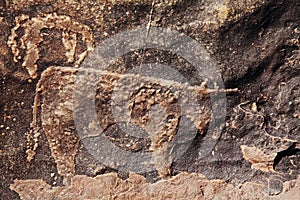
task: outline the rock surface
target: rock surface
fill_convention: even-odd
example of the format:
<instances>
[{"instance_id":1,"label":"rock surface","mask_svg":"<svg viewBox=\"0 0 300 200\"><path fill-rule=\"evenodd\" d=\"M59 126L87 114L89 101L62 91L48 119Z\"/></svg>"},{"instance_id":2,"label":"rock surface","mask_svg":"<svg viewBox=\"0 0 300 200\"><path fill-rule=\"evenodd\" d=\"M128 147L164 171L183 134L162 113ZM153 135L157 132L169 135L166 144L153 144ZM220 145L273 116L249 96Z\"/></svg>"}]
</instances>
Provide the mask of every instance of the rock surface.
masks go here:
<instances>
[{"instance_id":1,"label":"rock surface","mask_svg":"<svg viewBox=\"0 0 300 200\"><path fill-rule=\"evenodd\" d=\"M82 175L77 175L72 178L70 185L53 188L42 180L18 180L10 187L19 193L22 199L33 199L37 197L42 198L46 200L55 198L60 199L126 199L206 199L293 199L300 195L300 182L291 181L284 183L283 193L272 197L267 195L263 190L264 186L261 184L250 182L243 184L238 187L228 184L223 180L207 180L204 175L192 173L182 173L167 180L162 180L152 184L146 182L145 178L142 176L134 174L130 174L128 179L125 180L119 179L116 173L111 173L103 175L97 176L93 178Z\"/></svg>"},{"instance_id":2,"label":"rock surface","mask_svg":"<svg viewBox=\"0 0 300 200\"><path fill-rule=\"evenodd\" d=\"M78 1L0 0L0 88L2 96L0 103L0 199L106 199L113 198L158 199L294 199L299 196L300 144L300 3L296 0L185 1L181 0L159 1L142 0L109 1ZM152 48L139 48L118 56L114 63L104 62L108 67L95 72L93 68L104 67L95 56L110 37L118 41L118 35L139 27L145 27L144 37L148 39L157 27L178 32L197 41L201 48L203 69L209 70L200 76L192 62L197 49L185 48L186 58L175 52ZM99 148L88 144L102 144L105 139L118 148L98 155ZM95 105L96 122L88 113L91 104ZM115 50L126 48L127 43L125 39L119 46L111 47ZM222 77L223 82L212 82L210 78L216 75ZM163 37L156 44L162 46L170 42ZM222 111L224 104L221 98L226 96L226 105L223 118ZM219 69L215 71L208 68L215 64ZM135 162L130 163L132 156L137 154ZM176 39L172 38L170 44L176 45ZM142 69L150 69L142 71L143 76L136 75ZM219 97L212 101L212 95ZM140 37L135 37L138 45ZM167 80L169 76L175 80Z\"/></svg>"}]
</instances>

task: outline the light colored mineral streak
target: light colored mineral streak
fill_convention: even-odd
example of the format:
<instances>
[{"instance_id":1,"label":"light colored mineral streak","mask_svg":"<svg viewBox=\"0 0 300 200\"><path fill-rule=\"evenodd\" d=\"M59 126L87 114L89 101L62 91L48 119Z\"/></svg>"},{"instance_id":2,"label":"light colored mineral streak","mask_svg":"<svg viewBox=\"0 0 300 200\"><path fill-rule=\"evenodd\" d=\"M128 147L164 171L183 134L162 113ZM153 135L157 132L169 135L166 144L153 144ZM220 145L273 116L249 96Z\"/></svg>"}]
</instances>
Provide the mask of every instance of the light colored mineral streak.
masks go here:
<instances>
[{"instance_id":1,"label":"light colored mineral streak","mask_svg":"<svg viewBox=\"0 0 300 200\"><path fill-rule=\"evenodd\" d=\"M67 62L72 63L74 62L74 66L78 66L83 60L89 51L93 50L93 35L89 27L85 25L79 23L73 20L69 16L63 15L58 15L55 13L51 13L53 14L48 14L42 17L38 17L30 18L29 16L25 15L18 16L15 18L16 26L11 30L11 34L7 42L8 46L10 46L13 54L14 54L14 62L20 62L22 58L20 54L21 50L25 50L25 57L24 55L22 66L27 69L30 76L33 79L37 77L37 71L38 67L36 63L40 56L39 51L38 45L43 41L43 38L40 31L44 28L50 29L55 28L61 30L63 34L62 41L65 47L65 55L67 59ZM81 34L82 36L83 42L85 42L87 49L75 58L75 54L77 34ZM24 28L25 32L22 36L17 34L17 32L20 28ZM17 38L21 37L20 38L21 45L18 46Z\"/></svg>"},{"instance_id":2,"label":"light colored mineral streak","mask_svg":"<svg viewBox=\"0 0 300 200\"><path fill-rule=\"evenodd\" d=\"M240 148L241 148L244 159L251 163L252 164L251 168L253 169L260 170L264 172L275 172L274 168L273 167L274 161L279 151L280 152L286 150L289 146L282 145L278 150L277 148L272 151L268 150L268 153L266 153L262 150L256 147L250 147L246 145L241 145ZM300 144L296 144L296 148L299 148Z\"/></svg>"},{"instance_id":3,"label":"light colored mineral streak","mask_svg":"<svg viewBox=\"0 0 300 200\"><path fill-rule=\"evenodd\" d=\"M242 151L244 159L248 161L253 164L252 165L251 168L254 169L260 170L266 172L275 172L273 168L273 166L274 160L277 154L278 153L273 153L269 155L270 154L265 154L263 151L256 147L249 147L245 145L241 145L241 147L240 147Z\"/></svg>"},{"instance_id":4,"label":"light colored mineral streak","mask_svg":"<svg viewBox=\"0 0 300 200\"><path fill-rule=\"evenodd\" d=\"M207 0L205 1L201 1L202 5L202 11L199 12L199 15L196 20L187 23L182 26L184 27L189 26L193 27L197 26L201 26L207 31L212 31L218 29L228 21L229 22L235 21L246 14L251 12L265 4L265 0L235 0L237 1L223 0L216 1L214 0Z\"/></svg>"},{"instance_id":5,"label":"light colored mineral streak","mask_svg":"<svg viewBox=\"0 0 300 200\"><path fill-rule=\"evenodd\" d=\"M77 68L61 67L49 67L43 72L40 80L37 85L36 94L33 109L33 119L32 126L34 131L33 135L38 137L42 131L46 134L50 147L51 153L57 164L58 173L65 177L69 177L75 174L74 165L74 159L77 152L79 139L77 135L74 133L75 127L70 129L73 119L73 101L72 96L75 89L74 84L76 77ZM140 83L144 84L144 87L151 83L159 84L164 87L168 88L180 93L176 95L183 98L188 98L187 91L193 92L197 94L208 95L210 91L202 86L198 87L192 87L172 81L163 80L149 77L142 77L132 74L126 74L122 75L105 71L97 72L101 74L100 93L97 98L103 99L106 101L112 97L105 96L105 91L109 93L115 89L120 93L122 98L129 98L121 92L128 91L123 88L114 88L115 82L121 79L128 80L128 84L126 85L129 89L134 91L140 88ZM169 122L162 123L163 129L153 134L153 137L150 137L152 142L151 146L153 151L157 150L157 152L165 148L168 142L170 142L175 134L179 116L182 113L177 113L168 107L171 105L167 102L173 102L177 98L168 90L164 93L158 92L158 99L152 99L153 94L148 97L140 94L136 95L133 103L143 102L149 104L150 108L153 103L161 104L169 114L174 115L174 119ZM209 122L211 115L210 110L210 106L202 107L189 107L187 106L183 109L186 114L201 132ZM112 116L99 117L99 122L104 130L114 121ZM32 148L28 148L27 153L29 162L33 157L37 146L37 139ZM120 113L128 112L132 114L136 112L125 107L124 109L120 109ZM143 120L137 119L136 124L143 127L147 130L143 124ZM110 80L116 80L112 82L104 81L107 77ZM102 104L103 107L110 107L111 105ZM130 98L125 101L130 104ZM92 137L89 134L84 137ZM237 90L228 90L232 92ZM153 101L152 104L147 101ZM159 88L155 90L161 91ZM162 170L169 171L164 168Z\"/></svg>"},{"instance_id":6,"label":"light colored mineral streak","mask_svg":"<svg viewBox=\"0 0 300 200\"><path fill-rule=\"evenodd\" d=\"M71 180L71 184L66 186L52 187L42 180L17 180L9 187L19 194L22 200L41 199L48 200L52 199L63 200L71 199L75 200L98 199L180 199L184 200L189 199L241 199L286 200L295 199L300 196L300 180L288 181L283 184L283 192L276 196L267 196L264 192L264 185L259 183L249 182L237 185L230 184L222 180L209 180L203 175L194 173L190 174L186 173L181 173L167 180L161 180L153 184L147 183L144 177L136 174L131 173L128 179L125 180L119 179L116 173L100 175L93 178L81 175L74 176Z\"/></svg>"}]
</instances>

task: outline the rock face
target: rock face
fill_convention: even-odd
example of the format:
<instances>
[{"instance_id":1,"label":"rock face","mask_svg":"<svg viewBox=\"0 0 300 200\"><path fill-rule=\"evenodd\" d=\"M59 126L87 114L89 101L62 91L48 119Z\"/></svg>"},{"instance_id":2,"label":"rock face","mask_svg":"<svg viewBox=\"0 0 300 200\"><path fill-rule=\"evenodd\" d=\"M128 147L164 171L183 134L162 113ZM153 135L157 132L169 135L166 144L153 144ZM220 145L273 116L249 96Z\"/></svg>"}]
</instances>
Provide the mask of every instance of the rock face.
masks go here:
<instances>
[{"instance_id":1,"label":"rock face","mask_svg":"<svg viewBox=\"0 0 300 200\"><path fill-rule=\"evenodd\" d=\"M7 0L0 2L0 80L2 98L0 106L0 168L1 176L0 199L111 199L294 199L300 195L299 175L300 171L300 24L300 4L297 0L203 1L172 0L168 1L131 0L121 1L53 1Z\"/></svg>"},{"instance_id":2,"label":"rock face","mask_svg":"<svg viewBox=\"0 0 300 200\"><path fill-rule=\"evenodd\" d=\"M299 181L288 182L284 183L284 192L272 198L263 192L264 185L251 182L235 187L231 184L227 184L224 180L207 180L204 175L192 173L191 174L183 173L175 176L168 180L161 180L153 184L147 183L144 177L136 174L130 174L128 179L125 180L119 179L116 173L108 173L108 174L97 176L93 178L82 175L77 175L72 178L70 185L66 186L55 187L53 188L42 180L18 180L10 187L19 193L22 199L33 199L37 197L45 199L51 199L55 198L60 199L112 199L110 198L119 199L199 199L292 199L300 195Z\"/></svg>"}]
</instances>

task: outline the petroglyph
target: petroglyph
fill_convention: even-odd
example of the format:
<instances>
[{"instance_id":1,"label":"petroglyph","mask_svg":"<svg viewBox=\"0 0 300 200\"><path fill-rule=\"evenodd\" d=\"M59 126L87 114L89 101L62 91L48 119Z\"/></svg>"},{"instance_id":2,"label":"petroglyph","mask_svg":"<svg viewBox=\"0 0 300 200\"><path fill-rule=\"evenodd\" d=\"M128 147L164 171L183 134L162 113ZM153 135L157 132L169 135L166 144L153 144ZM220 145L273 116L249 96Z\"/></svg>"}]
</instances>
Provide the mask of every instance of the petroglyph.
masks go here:
<instances>
[{"instance_id":1,"label":"petroglyph","mask_svg":"<svg viewBox=\"0 0 300 200\"><path fill-rule=\"evenodd\" d=\"M144 150L149 151L153 151L157 153L157 157L161 157L168 144L177 133L180 118L184 115L192 121L201 134L210 121L211 117L210 99L209 94L217 91L209 90L202 86L188 86L177 82L148 77L143 77L132 74L118 74L107 71L92 71L99 80L96 94L96 110L99 122L91 121L87 128L93 128L95 123L99 123L102 130L97 130L96 134L102 134L102 131L114 125L119 117L113 115L123 116L124 123L131 122L143 129L147 132L151 142L150 146ZM60 67L49 67L42 75L37 87L35 100L32 126L34 131L34 135L39 135L41 131L46 134L52 154L57 164L58 172L63 176L75 175L74 166L74 158L77 152L79 139L75 132L75 128L73 120L73 115L74 109L85 109L86 102L76 102L82 108L74 108L74 99L72 99L73 92L77 89L74 84L76 79L85 81L86 88L91 87L89 82L82 77L76 68ZM117 138L107 135L110 140L120 147L126 146L129 136L117 142ZM195 93L199 104L190 106L189 95L190 92ZM160 105L164 111L162 113L155 110L151 113L151 108L156 105ZM27 149L28 155L28 160L31 160L36 149ZM132 147L127 147L127 150L137 151L141 148L135 145ZM97 135L83 135L82 138L93 137ZM117 81L123 80L120 86L116 87ZM114 92L119 95L112 98ZM237 90L227 90L233 92ZM117 113L113 113L113 108ZM83 120L86 116L82 116ZM130 94L131 91L134 95Z\"/></svg>"},{"instance_id":2,"label":"petroglyph","mask_svg":"<svg viewBox=\"0 0 300 200\"><path fill-rule=\"evenodd\" d=\"M62 32L62 38L61 38L64 48L65 48L64 53L68 63L72 63L74 66L78 66L83 60L89 51L91 51L93 47L93 35L89 27L85 25L79 23L73 20L69 16L63 15L58 15L55 13L51 14L48 14L44 16L31 18L26 15L21 15L16 17L15 20L16 26L11 30L11 34L7 42L7 43L11 48L13 54L14 54L13 58L14 62L22 62L22 67L26 68L31 78L35 79L37 76L38 65L37 62L40 57L40 51L39 46L44 40L44 35L47 35L47 33L43 33L43 30L48 29L56 29ZM86 46L86 49L81 52L76 52L77 45L79 35ZM23 34L19 34L23 32Z\"/></svg>"}]
</instances>

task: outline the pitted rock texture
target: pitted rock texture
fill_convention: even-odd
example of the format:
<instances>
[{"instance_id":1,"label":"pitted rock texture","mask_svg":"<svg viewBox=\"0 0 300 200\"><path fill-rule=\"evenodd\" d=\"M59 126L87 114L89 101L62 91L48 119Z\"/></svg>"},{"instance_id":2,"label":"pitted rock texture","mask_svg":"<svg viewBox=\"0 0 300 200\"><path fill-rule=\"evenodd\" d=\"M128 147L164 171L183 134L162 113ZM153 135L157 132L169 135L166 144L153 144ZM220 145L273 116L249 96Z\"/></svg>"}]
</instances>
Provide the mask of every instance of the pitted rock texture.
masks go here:
<instances>
[{"instance_id":1,"label":"pitted rock texture","mask_svg":"<svg viewBox=\"0 0 300 200\"><path fill-rule=\"evenodd\" d=\"M138 0L114 1L75 1L5 0L0 2L0 92L2 96L0 103L0 199L32 199L36 198L59 199L143 198L242 199L294 199L299 196L300 146L299 76L300 72L300 4L298 0L259 0L185 1L181 0L163 1ZM176 135L176 126L182 117L178 100L183 93L169 92L170 88L182 87L185 91L194 90L201 109L190 110L186 116L199 131L189 147L180 158L165 165L156 165L156 170L139 175L103 164L92 155L83 144L74 124L74 108L72 97L77 72L90 52L107 38L139 26L170 28L188 36L199 42L210 54L219 67L227 92L227 111L225 125L219 127L222 131L212 149L205 149L204 144L208 140L207 127L216 116L209 116L211 108L203 80L195 75L193 67L182 58L170 52L148 49L137 50L123 56L109 68L96 85L95 106L102 129L107 130L104 135L112 143L125 151L134 153L157 151L157 155L164 154L167 145ZM130 69L144 63L159 63L169 66L183 74L191 82L191 87L174 84L166 85L158 80L149 80L126 74ZM143 82L146 86L127 84L121 85L120 90L137 88L135 95L123 100L129 102L128 107L111 110L111 99L122 101L113 91L121 80ZM149 133L149 138L132 137L124 132L114 123L113 112L120 114L115 116L127 123L129 119L141 128L140 134ZM154 105L164 109L161 115L150 111ZM152 123L162 127L161 132L147 128ZM166 117L165 123L158 123ZM206 155L200 155L205 150Z\"/></svg>"},{"instance_id":2,"label":"pitted rock texture","mask_svg":"<svg viewBox=\"0 0 300 200\"><path fill-rule=\"evenodd\" d=\"M38 137L42 134L46 135L52 155L57 165L58 172L61 176L68 177L75 174L75 165L74 160L79 147L79 137L75 131L77 126L74 123L73 114L87 107L91 106L82 95L86 96L89 89L97 86L95 90L95 111L100 122L100 128L92 128L97 122L93 120L85 124L87 116L83 113L77 123L83 123L82 126L86 126L95 130L91 136L88 132L80 136L82 140L89 137L95 137L99 134L105 134L111 142L122 148L136 152L141 150L159 152L166 148L176 134L180 118L184 115L192 121L201 135L210 121L211 115L209 97L209 90L203 87L189 87L183 84L172 81L162 80L149 77L143 77L132 74L118 74L106 71L96 71L88 69L82 74L78 69L69 67L49 67L42 74L37 86L35 100L33 107L33 120L32 124L33 131L30 143L32 143L31 148L26 149L27 159L29 162L33 159L38 146ZM120 126L114 136L108 131L110 127L118 127L117 123L133 123L149 134L149 137L141 138L120 134L122 130ZM165 112L161 113L161 109L152 111L157 116L150 116L149 110L155 105L160 105ZM197 101L201 107L196 105L188 106L191 97L198 97ZM93 82L92 78L86 78L87 73L93 74L97 80ZM76 81L81 83L82 88L78 88ZM197 94L193 96L188 95L189 91ZM122 84L116 87L116 84L122 80ZM73 98L77 91L80 96ZM158 170L161 175L169 175L162 172ZM131 148L128 144L134 144ZM185 108L184 112L179 110ZM77 101L74 106L74 101Z\"/></svg>"},{"instance_id":3,"label":"pitted rock texture","mask_svg":"<svg viewBox=\"0 0 300 200\"><path fill-rule=\"evenodd\" d=\"M204 176L200 174L194 174L182 173L167 180L161 180L153 184L147 183L144 177L136 174L130 174L128 179L125 180L119 179L116 173L108 173L108 174L97 176L93 178L81 175L78 175L72 178L70 186L52 187L42 180L16 180L11 188L19 193L24 200L35 198L37 196L46 200L55 198L60 200L65 199L74 199L78 200L89 199L160 199L231 199L293 199L300 195L300 185L299 181L291 181L284 183L283 193L277 196L270 197L263 191L265 187L261 184L253 183L247 183L239 185L239 187L234 187L223 180L209 180Z\"/></svg>"},{"instance_id":4,"label":"pitted rock texture","mask_svg":"<svg viewBox=\"0 0 300 200\"><path fill-rule=\"evenodd\" d=\"M36 62L40 59L40 52L43 52L42 60L49 61L55 61L52 57L53 51L60 53L65 54L64 62L69 63L73 63L78 66L92 48L93 37L89 27L80 24L74 21L68 16L59 16L55 13L42 17L32 18L30 20L28 15L23 15L15 18L16 26L11 30L11 34L7 43L11 48L12 52L14 55L14 62L18 62L23 59L22 67L26 68L30 77L36 79L38 67ZM63 48L61 53L57 47L60 47L60 41L56 41L55 45L48 44L55 38L47 32L53 32L58 35L58 38L61 38L64 49ZM77 46L77 37L81 42L86 43L84 52L77 52L81 50ZM45 48L39 49L40 44L44 42L49 49ZM20 38L21 45L18 45L16 38ZM18 34L17 31L23 31L25 34ZM21 56L22 50L25 51L25 56ZM52 46L55 49L51 49Z\"/></svg>"}]
</instances>

